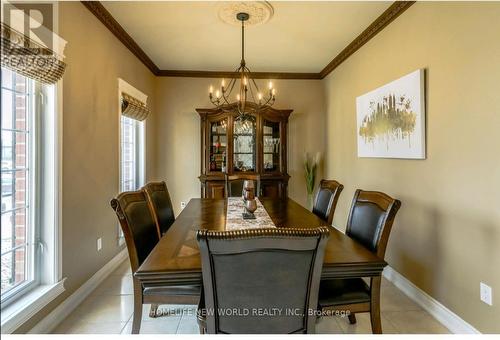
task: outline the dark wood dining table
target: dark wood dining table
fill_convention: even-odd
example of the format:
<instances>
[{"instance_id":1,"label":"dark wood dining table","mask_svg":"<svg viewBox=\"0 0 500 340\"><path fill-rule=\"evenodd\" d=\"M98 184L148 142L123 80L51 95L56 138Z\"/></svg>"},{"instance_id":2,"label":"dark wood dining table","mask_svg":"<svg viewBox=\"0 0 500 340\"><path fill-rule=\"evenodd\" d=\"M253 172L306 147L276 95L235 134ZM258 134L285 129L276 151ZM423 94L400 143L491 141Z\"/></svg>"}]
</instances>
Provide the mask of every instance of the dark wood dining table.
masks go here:
<instances>
[{"instance_id":1,"label":"dark wood dining table","mask_svg":"<svg viewBox=\"0 0 500 340\"><path fill-rule=\"evenodd\" d=\"M201 261L195 232L200 229L226 230L226 217L227 201L223 199L195 199L190 200L168 231L161 239L134 275L138 278L144 287L153 286L172 286L198 284L202 283ZM387 263L363 246L334 227L330 227L330 234L325 253L322 275L322 279L327 278L339 278L372 277L380 276ZM284 199L278 199L258 198L277 227L290 228L312 228L327 225L325 222L290 198Z\"/></svg>"}]
</instances>

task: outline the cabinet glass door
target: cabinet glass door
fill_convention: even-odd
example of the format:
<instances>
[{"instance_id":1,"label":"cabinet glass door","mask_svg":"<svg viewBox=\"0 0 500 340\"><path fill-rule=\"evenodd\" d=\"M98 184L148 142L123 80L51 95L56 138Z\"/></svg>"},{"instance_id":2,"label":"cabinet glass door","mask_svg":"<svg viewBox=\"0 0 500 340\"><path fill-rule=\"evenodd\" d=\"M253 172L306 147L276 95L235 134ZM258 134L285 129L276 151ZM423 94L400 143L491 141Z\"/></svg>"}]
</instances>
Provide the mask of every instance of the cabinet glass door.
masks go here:
<instances>
[{"instance_id":1,"label":"cabinet glass door","mask_svg":"<svg viewBox=\"0 0 500 340\"><path fill-rule=\"evenodd\" d=\"M238 119L234 120L233 139L233 152L234 156L233 161L234 172L255 171L256 169L256 145L255 141L256 137L256 122L255 117L251 116L244 119L246 120Z\"/></svg>"},{"instance_id":2,"label":"cabinet glass door","mask_svg":"<svg viewBox=\"0 0 500 340\"><path fill-rule=\"evenodd\" d=\"M212 122L211 121L209 141L210 142L209 159L209 170L212 172L226 172L227 139L227 126L228 122L227 118L221 120Z\"/></svg>"},{"instance_id":3,"label":"cabinet glass door","mask_svg":"<svg viewBox=\"0 0 500 340\"><path fill-rule=\"evenodd\" d=\"M281 156L280 123L264 120L263 125L263 166L264 172L280 172Z\"/></svg>"}]
</instances>

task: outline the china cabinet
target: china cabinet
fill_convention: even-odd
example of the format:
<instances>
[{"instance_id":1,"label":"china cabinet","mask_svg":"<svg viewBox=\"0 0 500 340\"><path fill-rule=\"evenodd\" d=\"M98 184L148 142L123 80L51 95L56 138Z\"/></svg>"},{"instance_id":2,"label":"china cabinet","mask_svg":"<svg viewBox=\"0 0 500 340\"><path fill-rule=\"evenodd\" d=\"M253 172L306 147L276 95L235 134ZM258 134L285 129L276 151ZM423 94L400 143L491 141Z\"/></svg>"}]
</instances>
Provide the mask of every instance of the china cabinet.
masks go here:
<instances>
[{"instance_id":1,"label":"china cabinet","mask_svg":"<svg viewBox=\"0 0 500 340\"><path fill-rule=\"evenodd\" d=\"M225 198L225 176L247 173L259 174L261 179L260 191L259 195L265 197L283 198L287 196L287 188L289 177L287 170L287 123L292 110L279 110L267 107L254 114L247 115L244 118L237 113L235 103L218 109L196 109L200 116L201 156L201 173L199 177L201 185L201 196L205 198Z\"/></svg>"}]
</instances>

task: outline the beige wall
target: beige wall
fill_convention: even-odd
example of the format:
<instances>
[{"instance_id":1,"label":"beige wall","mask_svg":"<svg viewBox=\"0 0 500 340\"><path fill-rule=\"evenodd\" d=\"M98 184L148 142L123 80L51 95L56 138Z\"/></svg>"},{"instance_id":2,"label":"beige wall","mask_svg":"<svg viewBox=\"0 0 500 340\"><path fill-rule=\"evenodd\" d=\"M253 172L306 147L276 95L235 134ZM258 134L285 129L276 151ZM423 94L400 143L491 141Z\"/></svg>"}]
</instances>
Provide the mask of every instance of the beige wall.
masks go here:
<instances>
[{"instance_id":1,"label":"beige wall","mask_svg":"<svg viewBox=\"0 0 500 340\"><path fill-rule=\"evenodd\" d=\"M156 178L167 182L174 206L174 210L178 214L180 210L180 201L187 201L191 198L200 196L200 183L197 178L200 174L200 119L194 108L211 107L208 97L209 84L218 85L221 79L191 78L157 78L155 95L157 120L156 121ZM292 198L305 205L307 198L302 166L303 152L324 152L325 137L323 88L320 80L301 81L297 80L283 80L274 82L277 89L277 100L274 108L290 108L294 110L289 120L289 173L291 177L289 184L289 194ZM321 169L317 175L321 176Z\"/></svg>"},{"instance_id":2,"label":"beige wall","mask_svg":"<svg viewBox=\"0 0 500 340\"><path fill-rule=\"evenodd\" d=\"M63 262L63 277L67 278L65 283L66 291L57 299L20 328L17 332L25 332L64 299L72 293L108 262L122 249L117 242L117 219L108 203L119 191L118 167L119 147L118 76L150 97L148 101L152 103L154 75L79 2L61 2L59 9L59 33L68 43L65 50L67 68L63 80L63 214L62 218L63 246L62 252ZM154 167L154 143L152 142L154 122L154 115L147 120L147 178ZM102 250L97 253L96 242L98 237L102 237Z\"/></svg>"},{"instance_id":3,"label":"beige wall","mask_svg":"<svg viewBox=\"0 0 500 340\"><path fill-rule=\"evenodd\" d=\"M482 332L499 332L500 298L500 213L498 195L500 184L500 82L500 3L435 3L425 2L415 4L339 67L325 81L325 92L327 100L327 177L337 179L345 185L337 210L334 223L344 229L351 199L356 188L380 190L400 199L402 203L388 246L387 258L390 265L414 283ZM355 97L420 68L426 68L427 110L427 160L357 159ZM479 281L483 281L493 287L493 307L479 301Z\"/></svg>"},{"instance_id":4,"label":"beige wall","mask_svg":"<svg viewBox=\"0 0 500 340\"><path fill-rule=\"evenodd\" d=\"M356 188L381 190L402 200L403 206L397 218L389 244L387 258L391 266L481 331L486 332L500 331L497 320L500 314L498 292L494 291L494 307L479 302L479 281L484 281L497 290L500 285L500 211L494 192L498 192L500 162L498 130L500 126L500 77L499 4L417 3L345 62L323 81L284 80L275 82L279 93L276 107L294 109L289 126L289 150L290 196L305 205L306 193L302 167L303 152L326 152L325 177L337 179L345 185L334 222L338 227L344 227L351 198ZM121 77L149 96L154 111L147 123L147 178L167 180L176 213L180 212L180 202L199 196L200 152L199 120L195 107L208 107L207 90L210 83L216 84L217 80L190 78L155 78L82 4L63 2L60 8L60 35L68 41L66 52L68 68L64 77L63 248L63 274L66 279L66 292L17 331L25 332L88 279L120 250L116 242L116 220L108 202L118 191L118 143L117 78ZM427 70L427 159L422 161L378 159L358 159L356 155L355 97L419 68ZM96 253L96 240L103 236L103 251Z\"/></svg>"}]
</instances>

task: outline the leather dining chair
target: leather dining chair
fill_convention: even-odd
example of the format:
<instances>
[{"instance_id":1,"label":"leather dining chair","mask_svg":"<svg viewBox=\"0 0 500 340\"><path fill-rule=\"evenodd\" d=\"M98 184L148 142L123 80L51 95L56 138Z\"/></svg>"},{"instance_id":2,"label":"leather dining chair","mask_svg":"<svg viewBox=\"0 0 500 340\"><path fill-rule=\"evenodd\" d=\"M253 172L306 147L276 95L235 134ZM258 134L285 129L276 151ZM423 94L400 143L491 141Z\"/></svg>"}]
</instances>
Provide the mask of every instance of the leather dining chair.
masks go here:
<instances>
[{"instance_id":1,"label":"leather dining chair","mask_svg":"<svg viewBox=\"0 0 500 340\"><path fill-rule=\"evenodd\" d=\"M329 234L328 227L307 229L269 228L228 231L199 230L197 234L202 262L203 292L198 311L198 321L201 333L215 334L240 333L314 333L316 317L317 298L325 248ZM269 314L280 309L282 313ZM236 311L234 314L227 311Z\"/></svg>"},{"instance_id":2,"label":"leather dining chair","mask_svg":"<svg viewBox=\"0 0 500 340\"><path fill-rule=\"evenodd\" d=\"M158 242L159 238L155 221L151 213L144 191L134 191L132 192L123 192L111 201L111 205L117 216L123 231L129 256L132 272L134 274ZM132 334L139 333L142 315L142 304L198 304L201 290L201 286L164 287L166 286L143 287L137 278L133 276L134 298L134 311L132 329Z\"/></svg>"},{"instance_id":3,"label":"leather dining chair","mask_svg":"<svg viewBox=\"0 0 500 340\"><path fill-rule=\"evenodd\" d=\"M163 236L167 232L171 225L175 222L175 218L172 204L166 183L164 181L160 182L149 182L141 189L144 190L158 230L159 237Z\"/></svg>"},{"instance_id":4,"label":"leather dining chair","mask_svg":"<svg viewBox=\"0 0 500 340\"><path fill-rule=\"evenodd\" d=\"M380 258L384 258L389 237L395 217L401 205L400 201L380 192L372 191L363 191L358 189L355 193L347 223L346 234L357 241L375 254ZM373 333L382 333L380 314L380 296L381 276L370 278L370 286L362 278L342 279L329 279L321 281L319 295L319 309L347 312L351 324L356 323L355 313L370 312L371 325Z\"/></svg>"},{"instance_id":5,"label":"leather dining chair","mask_svg":"<svg viewBox=\"0 0 500 340\"><path fill-rule=\"evenodd\" d=\"M231 175L226 174L225 179L225 189L226 197L241 197L243 189L243 182L246 180L250 180L254 181L255 190L255 195L256 197L260 196L260 175L256 174L249 174L241 173L243 174Z\"/></svg>"},{"instance_id":6,"label":"leather dining chair","mask_svg":"<svg viewBox=\"0 0 500 340\"><path fill-rule=\"evenodd\" d=\"M326 180L322 179L320 183L319 189L316 195L313 207L312 212L325 221L327 221L328 225L332 225L334 214L339 197L344 187L343 185L338 182L334 180Z\"/></svg>"}]
</instances>

